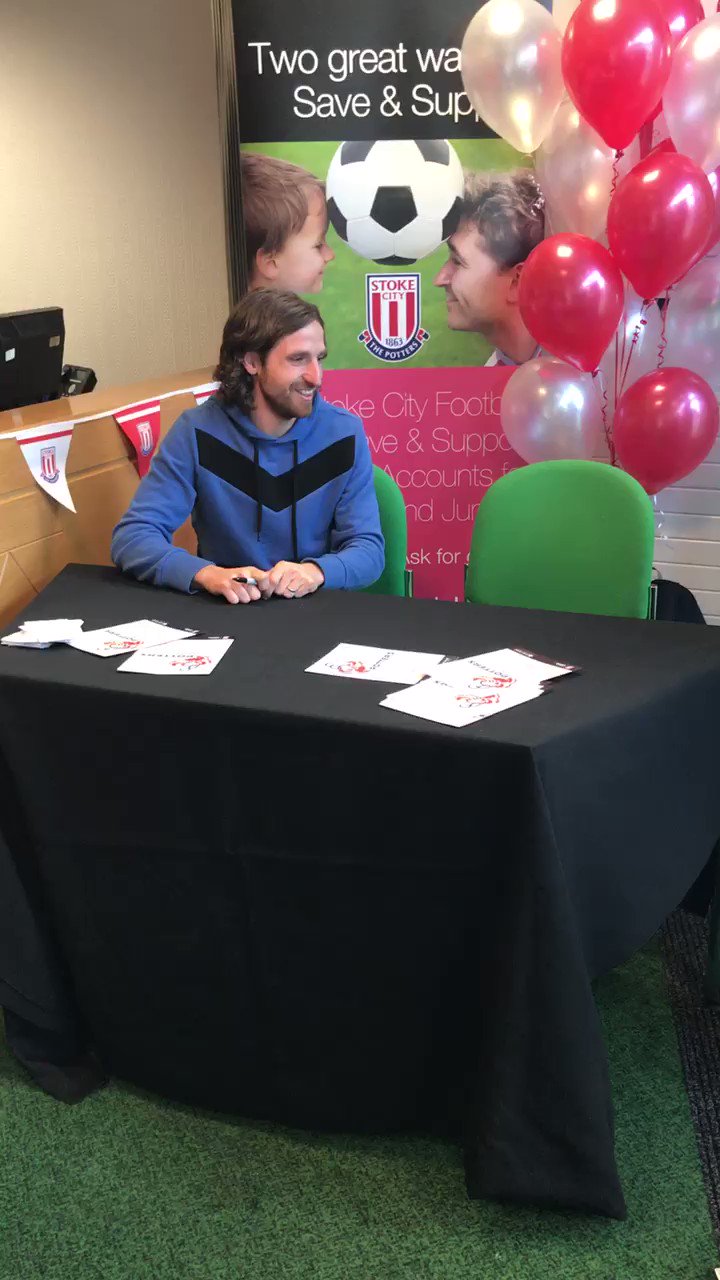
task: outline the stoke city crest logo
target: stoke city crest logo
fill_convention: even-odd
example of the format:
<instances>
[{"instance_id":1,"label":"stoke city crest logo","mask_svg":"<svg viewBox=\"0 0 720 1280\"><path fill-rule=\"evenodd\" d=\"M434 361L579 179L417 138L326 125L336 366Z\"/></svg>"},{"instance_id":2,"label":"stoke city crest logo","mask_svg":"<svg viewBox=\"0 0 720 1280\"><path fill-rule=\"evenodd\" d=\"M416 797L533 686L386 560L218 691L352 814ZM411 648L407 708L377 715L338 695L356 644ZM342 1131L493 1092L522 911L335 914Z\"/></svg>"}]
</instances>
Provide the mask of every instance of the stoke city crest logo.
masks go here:
<instances>
[{"instance_id":1,"label":"stoke city crest logo","mask_svg":"<svg viewBox=\"0 0 720 1280\"><path fill-rule=\"evenodd\" d=\"M40 462L40 467L42 479L51 484L56 482L60 476L60 471L57 465L56 446L52 445L41 449Z\"/></svg>"},{"instance_id":2,"label":"stoke city crest logo","mask_svg":"<svg viewBox=\"0 0 720 1280\"><path fill-rule=\"evenodd\" d=\"M381 360L395 363L407 360L417 353L430 336L421 326L421 280L419 272L393 275L371 273L366 275L366 327L358 337L370 354Z\"/></svg>"},{"instance_id":3,"label":"stoke city crest logo","mask_svg":"<svg viewBox=\"0 0 720 1280\"><path fill-rule=\"evenodd\" d=\"M154 444L152 429L148 422L142 422L137 425L140 447L140 451L143 456L147 456L153 452Z\"/></svg>"}]
</instances>

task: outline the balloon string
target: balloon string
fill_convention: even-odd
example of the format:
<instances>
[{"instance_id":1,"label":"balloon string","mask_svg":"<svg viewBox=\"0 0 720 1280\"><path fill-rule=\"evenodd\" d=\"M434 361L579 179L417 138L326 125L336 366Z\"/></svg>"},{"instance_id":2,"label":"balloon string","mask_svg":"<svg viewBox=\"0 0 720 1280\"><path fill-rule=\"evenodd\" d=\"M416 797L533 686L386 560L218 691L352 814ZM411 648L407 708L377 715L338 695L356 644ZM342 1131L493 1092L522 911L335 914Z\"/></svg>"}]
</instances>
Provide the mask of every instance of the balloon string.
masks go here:
<instances>
[{"instance_id":1,"label":"balloon string","mask_svg":"<svg viewBox=\"0 0 720 1280\"><path fill-rule=\"evenodd\" d=\"M614 196L619 180L619 164L624 155L624 151L621 149L617 149L615 153L613 161L612 174L612 181L610 193L610 200Z\"/></svg>"},{"instance_id":2,"label":"balloon string","mask_svg":"<svg viewBox=\"0 0 720 1280\"><path fill-rule=\"evenodd\" d=\"M658 359L657 370L663 369L666 349L668 342L666 334L667 320L667 315L671 299L672 290L675 286L671 286L667 291L665 303L662 309L661 320L661 331L658 349Z\"/></svg>"},{"instance_id":3,"label":"balloon string","mask_svg":"<svg viewBox=\"0 0 720 1280\"><path fill-rule=\"evenodd\" d=\"M616 466L616 455L613 437L610 427L609 416L609 402L604 377L598 377L601 370L597 369L591 374L594 380L598 379L596 385L600 386L601 394L601 411L604 435L610 459L611 465Z\"/></svg>"},{"instance_id":4,"label":"balloon string","mask_svg":"<svg viewBox=\"0 0 720 1280\"><path fill-rule=\"evenodd\" d=\"M614 378L614 403L616 408L619 397L619 384L618 373L620 356L619 353L619 348L618 335L616 330L615 337L615 355ZM624 333L624 325L623 327L623 335Z\"/></svg>"},{"instance_id":5,"label":"balloon string","mask_svg":"<svg viewBox=\"0 0 720 1280\"><path fill-rule=\"evenodd\" d=\"M610 194L610 202L611 202L617 187L619 179L619 164L624 154L624 150L618 149L614 154L612 170L612 180ZM607 219L605 229L607 234Z\"/></svg>"},{"instance_id":6,"label":"balloon string","mask_svg":"<svg viewBox=\"0 0 720 1280\"><path fill-rule=\"evenodd\" d=\"M645 299L643 302L640 317L635 327L631 341L621 380L620 391L621 397L623 392L627 378L633 353L638 341L643 326L648 325L644 313L653 300Z\"/></svg>"}]
</instances>

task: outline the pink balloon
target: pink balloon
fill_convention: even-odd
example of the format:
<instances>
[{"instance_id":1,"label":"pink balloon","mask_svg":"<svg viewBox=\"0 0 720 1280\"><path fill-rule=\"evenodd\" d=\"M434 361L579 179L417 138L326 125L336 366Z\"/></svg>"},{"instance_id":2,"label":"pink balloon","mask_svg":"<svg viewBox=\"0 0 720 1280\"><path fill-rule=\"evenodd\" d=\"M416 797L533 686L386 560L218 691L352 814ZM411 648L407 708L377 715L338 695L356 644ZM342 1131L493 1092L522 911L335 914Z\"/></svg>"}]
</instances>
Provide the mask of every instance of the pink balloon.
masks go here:
<instances>
[{"instance_id":1,"label":"pink balloon","mask_svg":"<svg viewBox=\"0 0 720 1280\"><path fill-rule=\"evenodd\" d=\"M669 28L672 48L674 50L680 41L691 28L705 19L705 13L701 0L654 0L667 23ZM661 99L648 117L648 122L654 121L660 114L663 108Z\"/></svg>"},{"instance_id":2,"label":"pink balloon","mask_svg":"<svg viewBox=\"0 0 720 1280\"><path fill-rule=\"evenodd\" d=\"M691 473L707 456L717 437L720 423L720 410L713 391L704 379L686 369L670 367L647 374L625 391L616 408L613 433L618 458L623 468L637 479L649 494L654 494Z\"/></svg>"},{"instance_id":3,"label":"pink balloon","mask_svg":"<svg viewBox=\"0 0 720 1280\"><path fill-rule=\"evenodd\" d=\"M705 250L716 213L713 193L705 173L688 157L658 147L638 164L619 184L609 206L607 230L609 246L616 261L639 295L645 299L656 298L685 274Z\"/></svg>"},{"instance_id":4,"label":"pink balloon","mask_svg":"<svg viewBox=\"0 0 720 1280\"><path fill-rule=\"evenodd\" d=\"M684 37L673 54L671 70L663 95L663 109L669 132L679 152L688 156L707 173L720 165L720 15L714 14L692 28Z\"/></svg>"}]
</instances>

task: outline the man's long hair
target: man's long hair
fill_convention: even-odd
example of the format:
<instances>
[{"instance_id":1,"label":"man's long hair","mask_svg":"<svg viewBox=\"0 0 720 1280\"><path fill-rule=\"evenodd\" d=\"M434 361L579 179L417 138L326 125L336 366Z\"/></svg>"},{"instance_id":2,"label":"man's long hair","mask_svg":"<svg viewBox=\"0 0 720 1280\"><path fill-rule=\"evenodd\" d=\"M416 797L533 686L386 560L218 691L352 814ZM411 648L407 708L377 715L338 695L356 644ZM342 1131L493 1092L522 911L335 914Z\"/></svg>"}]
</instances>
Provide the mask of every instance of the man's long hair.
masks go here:
<instances>
[{"instance_id":1,"label":"man's long hair","mask_svg":"<svg viewBox=\"0 0 720 1280\"><path fill-rule=\"evenodd\" d=\"M237 304L225 324L219 360L214 376L219 383L218 398L226 404L234 406L247 413L252 409L254 397L254 378L245 368L243 361L247 354L256 353L264 364L269 353L282 339L316 321L325 329L319 309L292 292L269 289L259 289L250 292Z\"/></svg>"}]
</instances>

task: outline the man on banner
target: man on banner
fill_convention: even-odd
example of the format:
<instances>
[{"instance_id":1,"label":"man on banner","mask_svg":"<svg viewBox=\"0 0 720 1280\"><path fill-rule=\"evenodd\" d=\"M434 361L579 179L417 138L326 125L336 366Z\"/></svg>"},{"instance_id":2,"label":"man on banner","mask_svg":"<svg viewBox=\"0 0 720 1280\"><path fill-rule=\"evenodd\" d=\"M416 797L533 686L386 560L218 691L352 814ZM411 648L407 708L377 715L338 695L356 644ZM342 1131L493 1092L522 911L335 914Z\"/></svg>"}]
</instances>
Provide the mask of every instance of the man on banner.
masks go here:
<instances>
[{"instance_id":1,"label":"man on banner","mask_svg":"<svg viewBox=\"0 0 720 1280\"><path fill-rule=\"evenodd\" d=\"M544 236L544 198L534 174L530 169L520 169L507 174L467 173L462 209L457 229L448 240L448 260L435 279L434 284L445 289L449 327L453 330L477 332L483 335L495 349L487 362L489 366L522 364L539 354L539 348L523 323L518 306L518 287L524 261Z\"/></svg>"},{"instance_id":2,"label":"man on banner","mask_svg":"<svg viewBox=\"0 0 720 1280\"><path fill-rule=\"evenodd\" d=\"M328 214L323 184L308 170L287 161L251 152L241 152L241 178L248 281L251 289L274 288L305 294L318 292L322 289L324 268L336 257L326 240Z\"/></svg>"},{"instance_id":3,"label":"man on banner","mask_svg":"<svg viewBox=\"0 0 720 1280\"><path fill-rule=\"evenodd\" d=\"M188 592L203 589L236 605L271 596L301 597L320 588L359 589L373 584L384 570L384 548L368 443L360 418L325 401L320 394L321 365L326 355L324 324L317 308L289 291L254 290L243 298L226 322L217 370L218 392L201 407L186 411L174 424L113 535L112 556L117 566L142 580ZM197 556L172 544L173 534L191 513L198 540Z\"/></svg>"}]
</instances>

